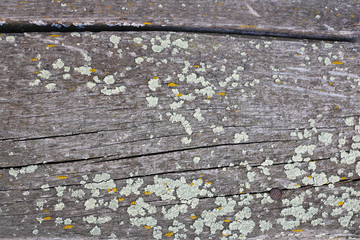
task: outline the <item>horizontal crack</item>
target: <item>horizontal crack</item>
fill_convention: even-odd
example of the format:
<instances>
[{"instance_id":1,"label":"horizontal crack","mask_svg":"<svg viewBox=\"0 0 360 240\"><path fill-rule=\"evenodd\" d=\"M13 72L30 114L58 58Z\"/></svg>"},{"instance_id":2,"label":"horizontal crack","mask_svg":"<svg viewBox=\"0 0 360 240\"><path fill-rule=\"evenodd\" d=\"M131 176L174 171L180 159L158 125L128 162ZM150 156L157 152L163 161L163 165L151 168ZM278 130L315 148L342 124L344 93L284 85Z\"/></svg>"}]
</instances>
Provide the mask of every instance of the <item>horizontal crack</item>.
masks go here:
<instances>
[{"instance_id":1,"label":"horizontal crack","mask_svg":"<svg viewBox=\"0 0 360 240\"><path fill-rule=\"evenodd\" d=\"M118 24L77 24L75 25L71 23L68 24L64 23L45 23L40 25L26 22L10 22L0 25L0 33L13 33L36 32L83 32L88 31L93 32L114 31L123 32L128 31L143 32L147 31L178 32L211 34L225 34L238 35L253 36L274 37L296 39L321 40L326 41L356 42L359 38L359 36L344 36L338 35L318 34L316 33L312 34L289 32L280 32L251 29L216 28L206 27L175 26L148 25L132 26L125 26Z\"/></svg>"}]
</instances>

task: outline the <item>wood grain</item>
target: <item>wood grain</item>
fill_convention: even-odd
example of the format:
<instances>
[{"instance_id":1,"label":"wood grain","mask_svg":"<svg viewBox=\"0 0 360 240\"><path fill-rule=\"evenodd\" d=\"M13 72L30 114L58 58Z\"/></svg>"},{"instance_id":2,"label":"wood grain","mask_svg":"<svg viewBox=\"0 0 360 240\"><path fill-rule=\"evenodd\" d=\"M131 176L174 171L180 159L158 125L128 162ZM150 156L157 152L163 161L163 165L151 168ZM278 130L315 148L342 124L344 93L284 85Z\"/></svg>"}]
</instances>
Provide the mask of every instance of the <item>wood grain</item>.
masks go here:
<instances>
[{"instance_id":1,"label":"wood grain","mask_svg":"<svg viewBox=\"0 0 360 240\"><path fill-rule=\"evenodd\" d=\"M359 237L359 175L360 107L359 46L354 43L311 41L293 41L271 38L253 38L236 36L154 32L150 33L129 32L125 33L45 33L2 34L0 44L5 57L0 63L1 74L0 109L0 176L0 218L4 231L0 231L0 237L69 238L166 239L293 239L300 238ZM282 201L272 201L268 193L274 187L283 191Z\"/></svg>"},{"instance_id":2,"label":"wood grain","mask_svg":"<svg viewBox=\"0 0 360 240\"><path fill-rule=\"evenodd\" d=\"M305 2L298 0L294 1L272 0L259 1L255 0L239 1L235 0L217 1L165 1L161 0L149 1L106 1L58 0L50 2L46 0L37 0L21 1L5 0L0 2L0 16L3 24L20 23L24 24L31 23L42 25L46 23L58 27L74 24L78 26L82 25L105 24L125 26L160 26L210 28L223 29L235 29L291 33L299 33L313 35L358 36L359 32L360 17L358 13L360 6L358 0L346 1L322 1L310 0Z\"/></svg>"}]
</instances>

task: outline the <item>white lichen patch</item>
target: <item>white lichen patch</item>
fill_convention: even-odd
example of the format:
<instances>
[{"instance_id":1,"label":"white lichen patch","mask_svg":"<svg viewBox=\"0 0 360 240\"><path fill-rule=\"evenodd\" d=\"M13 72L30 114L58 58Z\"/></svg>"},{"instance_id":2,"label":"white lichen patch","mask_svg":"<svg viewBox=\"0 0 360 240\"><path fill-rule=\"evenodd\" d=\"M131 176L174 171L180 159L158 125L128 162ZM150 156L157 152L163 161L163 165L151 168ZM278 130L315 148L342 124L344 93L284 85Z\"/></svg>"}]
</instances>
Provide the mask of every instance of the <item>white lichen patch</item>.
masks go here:
<instances>
[{"instance_id":1,"label":"white lichen patch","mask_svg":"<svg viewBox=\"0 0 360 240\"><path fill-rule=\"evenodd\" d=\"M244 132L240 132L242 133L237 133L234 135L234 139L233 141L234 143L247 142L249 139L248 135Z\"/></svg>"},{"instance_id":2,"label":"white lichen patch","mask_svg":"<svg viewBox=\"0 0 360 240\"><path fill-rule=\"evenodd\" d=\"M131 179L127 179L126 182L126 186L121 189L120 192L121 195L128 196L132 193L136 194L136 195L140 194L139 189L143 183L144 182L143 179L140 178L136 180Z\"/></svg>"},{"instance_id":3,"label":"white lichen patch","mask_svg":"<svg viewBox=\"0 0 360 240\"><path fill-rule=\"evenodd\" d=\"M268 230L272 228L272 225L269 221L261 220L260 219L259 224L261 232L267 231Z\"/></svg>"},{"instance_id":4,"label":"white lichen patch","mask_svg":"<svg viewBox=\"0 0 360 240\"><path fill-rule=\"evenodd\" d=\"M112 218L108 216L102 217L98 217L91 215L90 216L84 217L83 216L83 221L88 223L91 224L103 224L110 221L111 219Z\"/></svg>"},{"instance_id":5,"label":"white lichen patch","mask_svg":"<svg viewBox=\"0 0 360 240\"><path fill-rule=\"evenodd\" d=\"M36 165L28 165L30 166L19 168L21 169L15 170L14 168L10 168L9 171L9 175L13 176L17 179L18 174L28 174L33 173L37 170L38 166Z\"/></svg>"},{"instance_id":6,"label":"white lichen patch","mask_svg":"<svg viewBox=\"0 0 360 240\"><path fill-rule=\"evenodd\" d=\"M89 198L91 199L87 199L84 204L85 208L85 210L89 210L93 209L97 206L96 202L97 204L97 200L93 198Z\"/></svg>"},{"instance_id":7,"label":"white lichen patch","mask_svg":"<svg viewBox=\"0 0 360 240\"><path fill-rule=\"evenodd\" d=\"M75 67L74 69L75 71L81 73L79 74L90 76L91 74L91 70L92 68L88 66L82 66L80 67Z\"/></svg>"},{"instance_id":8,"label":"white lichen patch","mask_svg":"<svg viewBox=\"0 0 360 240\"><path fill-rule=\"evenodd\" d=\"M326 132L322 132L318 137L318 140L324 144L326 146L330 144L331 144L332 140L332 138L333 134L331 133Z\"/></svg>"},{"instance_id":9,"label":"white lichen patch","mask_svg":"<svg viewBox=\"0 0 360 240\"><path fill-rule=\"evenodd\" d=\"M221 126L211 125L210 128L212 128L213 132L216 133L220 133L224 132L224 128Z\"/></svg>"},{"instance_id":10,"label":"white lichen patch","mask_svg":"<svg viewBox=\"0 0 360 240\"><path fill-rule=\"evenodd\" d=\"M60 58L56 60L52 65L54 69L60 69L64 67L64 63Z\"/></svg>"},{"instance_id":11,"label":"white lichen patch","mask_svg":"<svg viewBox=\"0 0 360 240\"><path fill-rule=\"evenodd\" d=\"M162 37L156 36L156 37L151 39L150 41L152 45L152 50L157 53L158 53L169 47L171 43L170 38L171 34L167 34L165 38L165 39L160 38ZM160 42L160 45L156 45L155 42L158 41Z\"/></svg>"},{"instance_id":12,"label":"white lichen patch","mask_svg":"<svg viewBox=\"0 0 360 240\"><path fill-rule=\"evenodd\" d=\"M109 89L105 86L102 90L101 88L101 93L105 94L103 95L109 95L107 96L119 94L125 92L126 88L125 86L120 86L113 89Z\"/></svg>"},{"instance_id":13,"label":"white lichen patch","mask_svg":"<svg viewBox=\"0 0 360 240\"><path fill-rule=\"evenodd\" d=\"M95 87L96 85L96 83L92 82L87 82L87 87L91 89Z\"/></svg>"},{"instance_id":14,"label":"white lichen patch","mask_svg":"<svg viewBox=\"0 0 360 240\"><path fill-rule=\"evenodd\" d=\"M114 48L118 48L118 44L120 43L121 37L120 37L113 35L110 37L110 42L113 43L114 47Z\"/></svg>"},{"instance_id":15,"label":"white lichen patch","mask_svg":"<svg viewBox=\"0 0 360 240\"><path fill-rule=\"evenodd\" d=\"M63 202L61 202L57 203L54 207L55 212L56 211L60 211L64 209L65 205Z\"/></svg>"},{"instance_id":16,"label":"white lichen patch","mask_svg":"<svg viewBox=\"0 0 360 240\"><path fill-rule=\"evenodd\" d=\"M57 191L57 196L60 197L62 197L64 194L65 189L66 191L66 186L57 186L56 188L55 186L56 193Z\"/></svg>"},{"instance_id":17,"label":"white lichen patch","mask_svg":"<svg viewBox=\"0 0 360 240\"><path fill-rule=\"evenodd\" d=\"M304 170L297 168L302 165L299 163L295 163L291 164L288 164L284 165L285 172L288 178L292 180L296 179L296 178L305 174L306 172Z\"/></svg>"},{"instance_id":18,"label":"white lichen patch","mask_svg":"<svg viewBox=\"0 0 360 240\"><path fill-rule=\"evenodd\" d=\"M314 186L320 186L325 184L329 182L328 181L327 177L325 173L312 173L313 180L314 182Z\"/></svg>"},{"instance_id":19,"label":"white lichen patch","mask_svg":"<svg viewBox=\"0 0 360 240\"><path fill-rule=\"evenodd\" d=\"M52 90L55 89L56 85L55 83L48 83L50 84L46 84L45 86L48 90Z\"/></svg>"},{"instance_id":20,"label":"white lichen patch","mask_svg":"<svg viewBox=\"0 0 360 240\"><path fill-rule=\"evenodd\" d=\"M148 103L147 106L150 107L156 107L158 103L158 97L152 96L147 96L146 99Z\"/></svg>"},{"instance_id":21,"label":"white lichen patch","mask_svg":"<svg viewBox=\"0 0 360 240\"><path fill-rule=\"evenodd\" d=\"M195 113L192 115L199 121L203 121L204 119L202 116L200 108L196 108L198 109L195 109Z\"/></svg>"},{"instance_id":22,"label":"white lichen patch","mask_svg":"<svg viewBox=\"0 0 360 240\"><path fill-rule=\"evenodd\" d=\"M190 139L192 138L184 137L181 139L181 142L184 144L190 144L192 140Z\"/></svg>"},{"instance_id":23,"label":"white lichen patch","mask_svg":"<svg viewBox=\"0 0 360 240\"><path fill-rule=\"evenodd\" d=\"M146 213L150 214L155 214L156 212L156 207L145 202L144 202L143 198L139 197L135 202L135 204L130 205L127 210L127 211L130 216L138 216L136 215L145 216Z\"/></svg>"},{"instance_id":24,"label":"white lichen patch","mask_svg":"<svg viewBox=\"0 0 360 240\"><path fill-rule=\"evenodd\" d=\"M154 228L157 224L157 220L153 217L147 216L149 217L131 217L130 219L130 223L134 226L148 226L152 228ZM161 238L161 235L160 236Z\"/></svg>"},{"instance_id":25,"label":"white lichen patch","mask_svg":"<svg viewBox=\"0 0 360 240\"><path fill-rule=\"evenodd\" d=\"M115 79L113 75L107 75L106 77L105 75L104 81L105 83L111 85L109 84L114 84L115 83Z\"/></svg>"},{"instance_id":26,"label":"white lichen patch","mask_svg":"<svg viewBox=\"0 0 360 240\"><path fill-rule=\"evenodd\" d=\"M39 85L41 81L38 79L35 80L29 83L30 86L35 86Z\"/></svg>"},{"instance_id":27,"label":"white lichen patch","mask_svg":"<svg viewBox=\"0 0 360 240\"><path fill-rule=\"evenodd\" d=\"M200 157L196 156L193 158L193 162L197 164L198 163L200 162ZM360 164L358 164L359 165L360 167ZM360 169L359 168L359 170L360 170Z\"/></svg>"},{"instance_id":28,"label":"white lichen patch","mask_svg":"<svg viewBox=\"0 0 360 240\"><path fill-rule=\"evenodd\" d=\"M144 60L145 59L141 57L137 57L135 60L136 65L137 64L141 64Z\"/></svg>"},{"instance_id":29,"label":"white lichen patch","mask_svg":"<svg viewBox=\"0 0 360 240\"><path fill-rule=\"evenodd\" d=\"M41 70L38 75L40 77L44 79L49 79L51 75L52 75L50 71L46 70Z\"/></svg>"},{"instance_id":30,"label":"white lichen patch","mask_svg":"<svg viewBox=\"0 0 360 240\"><path fill-rule=\"evenodd\" d=\"M161 87L161 86L160 82L158 78L153 78L148 81L148 86L150 90L155 91L156 91L157 88Z\"/></svg>"},{"instance_id":31,"label":"white lichen patch","mask_svg":"<svg viewBox=\"0 0 360 240\"><path fill-rule=\"evenodd\" d=\"M95 226L90 232L91 235L97 236L101 235L101 229L97 226Z\"/></svg>"},{"instance_id":32,"label":"white lichen patch","mask_svg":"<svg viewBox=\"0 0 360 240\"><path fill-rule=\"evenodd\" d=\"M13 36L6 36L5 40L10 43L14 43L15 41L15 37Z\"/></svg>"},{"instance_id":33,"label":"white lichen patch","mask_svg":"<svg viewBox=\"0 0 360 240\"><path fill-rule=\"evenodd\" d=\"M184 128L187 134L190 135L192 134L192 129L190 123L180 114L167 112L166 115L167 116L169 117L171 122L173 123L176 122L180 122Z\"/></svg>"},{"instance_id":34,"label":"white lichen patch","mask_svg":"<svg viewBox=\"0 0 360 240\"><path fill-rule=\"evenodd\" d=\"M105 173L101 173L103 174L96 174L93 180L95 182L91 183L87 183L83 186L87 189L93 189L91 190L100 189L111 189L116 188L116 185L113 179L111 179L109 174Z\"/></svg>"},{"instance_id":35,"label":"white lichen patch","mask_svg":"<svg viewBox=\"0 0 360 240\"><path fill-rule=\"evenodd\" d=\"M173 40L172 45L174 45L181 48L186 49L188 48L188 42L181 39L178 39L174 41Z\"/></svg>"},{"instance_id":36,"label":"white lichen patch","mask_svg":"<svg viewBox=\"0 0 360 240\"><path fill-rule=\"evenodd\" d=\"M170 108L173 110L175 110L179 108L183 105L184 101L181 100L181 101L176 102L175 100L174 102L170 104Z\"/></svg>"},{"instance_id":37,"label":"white lichen patch","mask_svg":"<svg viewBox=\"0 0 360 240\"><path fill-rule=\"evenodd\" d=\"M355 124L355 118L354 117L350 117L345 119L345 124L348 126L354 126Z\"/></svg>"},{"instance_id":38,"label":"white lichen patch","mask_svg":"<svg viewBox=\"0 0 360 240\"><path fill-rule=\"evenodd\" d=\"M351 149L348 153L346 151L342 150L340 151L341 163L346 164L351 164L355 163L356 160L359 156L360 158L360 152L359 150L355 150Z\"/></svg>"}]
</instances>

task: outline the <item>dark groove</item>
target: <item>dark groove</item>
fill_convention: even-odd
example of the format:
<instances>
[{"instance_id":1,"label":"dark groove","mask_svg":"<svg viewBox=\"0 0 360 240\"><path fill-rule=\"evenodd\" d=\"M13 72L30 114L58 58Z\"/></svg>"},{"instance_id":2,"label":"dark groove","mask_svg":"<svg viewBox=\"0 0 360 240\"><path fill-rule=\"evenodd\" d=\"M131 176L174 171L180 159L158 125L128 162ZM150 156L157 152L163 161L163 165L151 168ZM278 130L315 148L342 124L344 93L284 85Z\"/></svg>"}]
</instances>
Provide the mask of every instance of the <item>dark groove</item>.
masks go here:
<instances>
[{"instance_id":1,"label":"dark groove","mask_svg":"<svg viewBox=\"0 0 360 240\"><path fill-rule=\"evenodd\" d=\"M0 33L14 33L37 32L98 32L109 31L126 32L130 31L139 32L150 32L154 31L171 32L201 33L204 34L224 34L265 37L271 37L295 39L302 39L313 40L328 41L351 42L356 42L359 37L357 36L346 36L318 34L317 33L311 34L284 32L267 31L248 29L216 28L202 27L178 26L165 26L155 25L133 26L124 26L113 24L100 24L84 25L80 24L76 25L72 24L45 23L41 25L23 22L14 22L10 23L6 23L0 26Z\"/></svg>"},{"instance_id":2,"label":"dark groove","mask_svg":"<svg viewBox=\"0 0 360 240\"><path fill-rule=\"evenodd\" d=\"M100 160L91 162L92 164L96 163L100 163L128 159L136 158L153 156L172 153L188 151L200 149L213 148L225 146L239 145L260 144L264 143L283 142L289 142L298 141L296 140L272 140L270 141L247 142L239 143L226 143L214 145L206 146L199 146L187 148L180 149L176 149L165 151L149 153L145 153L136 155L131 155L112 159L104 160ZM85 159L77 159L61 161L54 162L38 163L23 165L14 166L0 167L0 170L2 170L14 168L18 168L32 166L57 165L55 164L65 164L84 161L89 161L97 159L101 159L107 157L114 157L117 155L107 155L107 156L87 158Z\"/></svg>"}]
</instances>

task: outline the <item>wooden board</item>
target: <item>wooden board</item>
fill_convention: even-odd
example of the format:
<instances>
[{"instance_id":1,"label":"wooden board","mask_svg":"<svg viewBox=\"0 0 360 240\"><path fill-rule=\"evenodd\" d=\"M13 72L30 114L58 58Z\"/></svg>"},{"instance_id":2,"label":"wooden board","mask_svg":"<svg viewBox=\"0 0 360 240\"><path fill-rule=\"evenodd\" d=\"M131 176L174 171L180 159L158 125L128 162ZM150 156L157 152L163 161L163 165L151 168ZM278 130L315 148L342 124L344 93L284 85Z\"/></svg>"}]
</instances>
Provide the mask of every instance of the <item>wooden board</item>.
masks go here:
<instances>
[{"instance_id":1,"label":"wooden board","mask_svg":"<svg viewBox=\"0 0 360 240\"><path fill-rule=\"evenodd\" d=\"M154 32L150 33L133 32L121 33L48 33L2 34L0 44L5 57L1 62L0 91L0 169L0 221L2 225L1 238L56 238L183 239L273 239L359 237L360 109L359 45L352 43L309 41L290 41L285 39L240 37L236 36ZM280 188L283 192L282 200L274 201L268 196L271 188Z\"/></svg>"},{"instance_id":2,"label":"wooden board","mask_svg":"<svg viewBox=\"0 0 360 240\"><path fill-rule=\"evenodd\" d=\"M224 31L224 29L239 29L247 33L260 32L281 33L293 35L299 34L315 36L338 36L359 37L360 16L358 12L360 5L359 0L343 1L324 1L310 0L305 2L298 0L294 1L284 0L269 0L261 1L255 0L239 1L235 0L225 1L123 1L104 1L92 0L88 1L76 0L58 0L54 1L42 0L17 1L11 0L3 0L0 4L0 21L3 25L0 29L2 31L41 31L46 25L66 31L75 27L92 29L89 31L100 31L106 29L105 25L116 26L144 26L149 29L161 26L168 27L174 27L180 31L183 27L198 28L191 31L199 31L204 28L208 28L214 31Z\"/></svg>"}]
</instances>

